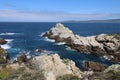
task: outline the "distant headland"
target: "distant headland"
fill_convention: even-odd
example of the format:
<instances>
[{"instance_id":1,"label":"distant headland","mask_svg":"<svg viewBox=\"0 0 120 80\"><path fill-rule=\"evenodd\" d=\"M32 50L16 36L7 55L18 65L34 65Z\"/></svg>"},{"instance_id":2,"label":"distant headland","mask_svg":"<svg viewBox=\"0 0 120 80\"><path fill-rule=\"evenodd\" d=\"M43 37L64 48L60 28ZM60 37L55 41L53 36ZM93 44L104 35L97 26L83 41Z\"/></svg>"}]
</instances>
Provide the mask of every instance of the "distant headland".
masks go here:
<instances>
[{"instance_id":1,"label":"distant headland","mask_svg":"<svg viewBox=\"0 0 120 80\"><path fill-rule=\"evenodd\" d=\"M61 22L72 23L120 23L120 19L109 19L105 20L83 20L85 21L79 20L69 20L63 21Z\"/></svg>"}]
</instances>

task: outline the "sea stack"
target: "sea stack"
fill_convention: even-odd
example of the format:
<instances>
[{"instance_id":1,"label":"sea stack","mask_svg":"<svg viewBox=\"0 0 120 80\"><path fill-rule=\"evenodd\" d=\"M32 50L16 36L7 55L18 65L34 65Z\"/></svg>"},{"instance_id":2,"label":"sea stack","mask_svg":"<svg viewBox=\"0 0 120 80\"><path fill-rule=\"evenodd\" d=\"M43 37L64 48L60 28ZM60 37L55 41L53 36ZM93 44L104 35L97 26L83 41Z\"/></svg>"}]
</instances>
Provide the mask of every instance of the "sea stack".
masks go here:
<instances>
[{"instance_id":1,"label":"sea stack","mask_svg":"<svg viewBox=\"0 0 120 80\"><path fill-rule=\"evenodd\" d=\"M54 26L56 27L51 28L50 31L46 32L43 36L48 38L50 39L54 39L56 43L57 42L65 42L65 46L66 45L80 52L89 53L97 55L102 56L105 58L115 62L120 62L120 37L119 39L120 35L120 34L102 34L94 36L95 35L86 37L83 36L80 36L75 34L69 29L62 24L60 23L58 23Z\"/></svg>"}]
</instances>

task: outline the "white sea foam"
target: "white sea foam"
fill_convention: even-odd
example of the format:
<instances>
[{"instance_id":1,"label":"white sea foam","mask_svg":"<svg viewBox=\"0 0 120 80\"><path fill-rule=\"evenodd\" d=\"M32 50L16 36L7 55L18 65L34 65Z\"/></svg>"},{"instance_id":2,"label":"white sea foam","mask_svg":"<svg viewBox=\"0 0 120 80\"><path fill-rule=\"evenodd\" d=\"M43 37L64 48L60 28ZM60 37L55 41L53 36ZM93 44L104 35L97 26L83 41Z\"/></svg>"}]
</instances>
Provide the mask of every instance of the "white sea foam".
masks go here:
<instances>
[{"instance_id":1,"label":"white sea foam","mask_svg":"<svg viewBox=\"0 0 120 80\"><path fill-rule=\"evenodd\" d=\"M15 33L1 33L0 35L15 35Z\"/></svg>"},{"instance_id":2,"label":"white sea foam","mask_svg":"<svg viewBox=\"0 0 120 80\"><path fill-rule=\"evenodd\" d=\"M115 58L111 55L112 56L104 55L103 58L108 60L112 60L110 59Z\"/></svg>"},{"instance_id":3,"label":"white sea foam","mask_svg":"<svg viewBox=\"0 0 120 80\"><path fill-rule=\"evenodd\" d=\"M6 42L7 40L7 44L12 42L14 39L5 39Z\"/></svg>"},{"instance_id":4,"label":"white sea foam","mask_svg":"<svg viewBox=\"0 0 120 80\"><path fill-rule=\"evenodd\" d=\"M42 35L38 35L42 37L45 33L44 31L43 33L40 34Z\"/></svg>"},{"instance_id":5,"label":"white sea foam","mask_svg":"<svg viewBox=\"0 0 120 80\"><path fill-rule=\"evenodd\" d=\"M11 48L10 43L15 39L5 39L6 42L7 40L7 44L1 45L2 48L6 49L10 49Z\"/></svg>"},{"instance_id":6,"label":"white sea foam","mask_svg":"<svg viewBox=\"0 0 120 80\"><path fill-rule=\"evenodd\" d=\"M5 32L7 33L0 33L0 35L12 35L23 34L21 33L9 33Z\"/></svg>"},{"instance_id":7,"label":"white sea foam","mask_svg":"<svg viewBox=\"0 0 120 80\"><path fill-rule=\"evenodd\" d=\"M1 45L2 48L6 49L10 49L12 47L10 45L4 44L6 45Z\"/></svg>"},{"instance_id":8,"label":"white sea foam","mask_svg":"<svg viewBox=\"0 0 120 80\"><path fill-rule=\"evenodd\" d=\"M50 42L54 42L56 41L52 39L48 39L46 36L44 40Z\"/></svg>"},{"instance_id":9,"label":"white sea foam","mask_svg":"<svg viewBox=\"0 0 120 80\"><path fill-rule=\"evenodd\" d=\"M27 52L26 53L27 59L30 59L32 57L30 53L30 51L29 51Z\"/></svg>"},{"instance_id":10,"label":"white sea foam","mask_svg":"<svg viewBox=\"0 0 120 80\"><path fill-rule=\"evenodd\" d=\"M55 43L55 45L64 45L66 43L64 42L58 42L60 43Z\"/></svg>"},{"instance_id":11,"label":"white sea foam","mask_svg":"<svg viewBox=\"0 0 120 80\"><path fill-rule=\"evenodd\" d=\"M66 50L73 51L74 51L76 50L71 48L67 46L66 45Z\"/></svg>"}]
</instances>

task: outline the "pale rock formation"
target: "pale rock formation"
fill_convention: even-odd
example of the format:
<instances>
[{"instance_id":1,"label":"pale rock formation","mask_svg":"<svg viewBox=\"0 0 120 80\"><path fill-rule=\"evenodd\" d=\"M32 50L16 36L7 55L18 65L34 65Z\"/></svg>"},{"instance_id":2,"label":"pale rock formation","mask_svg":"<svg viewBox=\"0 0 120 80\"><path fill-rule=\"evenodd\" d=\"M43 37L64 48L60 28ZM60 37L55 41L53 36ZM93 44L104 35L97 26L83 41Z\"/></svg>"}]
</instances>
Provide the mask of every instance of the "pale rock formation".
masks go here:
<instances>
[{"instance_id":1,"label":"pale rock formation","mask_svg":"<svg viewBox=\"0 0 120 80\"><path fill-rule=\"evenodd\" d=\"M51 36L59 36L61 38L67 38L73 36L74 36L72 31L65 27L63 26L65 25L59 23L57 24L56 25L56 26L52 28L50 29L52 30L50 30L53 35Z\"/></svg>"},{"instance_id":2,"label":"pale rock formation","mask_svg":"<svg viewBox=\"0 0 120 80\"><path fill-rule=\"evenodd\" d=\"M30 64L34 65L34 68L39 71L40 70L41 71L42 70L46 79L47 80L56 80L57 77L62 76L67 74L71 74L79 77L80 78L81 78L82 72L76 67L74 62L72 60L68 61L68 63L67 64L63 62L63 61L58 54L50 54L52 55L48 55L38 56L34 57L31 61L30 59Z\"/></svg>"},{"instance_id":3,"label":"pale rock formation","mask_svg":"<svg viewBox=\"0 0 120 80\"><path fill-rule=\"evenodd\" d=\"M94 53L94 54L102 56L106 55L110 56L108 55L115 57L111 59L108 59L116 62L120 62L120 40L119 38L120 34L112 35L102 34L95 36L91 36L85 37L77 35L75 35L72 31L67 28L62 24L61 23L57 23L55 27L51 28L50 31L46 32L43 36L48 37L50 39L54 39L56 43L57 42L65 42L65 46L66 45L74 49L75 49L80 52L87 52Z\"/></svg>"}]
</instances>

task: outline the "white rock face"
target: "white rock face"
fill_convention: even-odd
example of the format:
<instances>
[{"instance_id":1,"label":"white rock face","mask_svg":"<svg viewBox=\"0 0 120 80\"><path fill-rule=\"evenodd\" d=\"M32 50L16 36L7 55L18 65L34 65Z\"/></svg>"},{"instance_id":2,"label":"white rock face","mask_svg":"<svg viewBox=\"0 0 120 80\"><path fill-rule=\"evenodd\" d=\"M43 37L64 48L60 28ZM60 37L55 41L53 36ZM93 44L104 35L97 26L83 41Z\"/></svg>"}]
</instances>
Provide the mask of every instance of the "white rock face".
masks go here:
<instances>
[{"instance_id":1,"label":"white rock face","mask_svg":"<svg viewBox=\"0 0 120 80\"><path fill-rule=\"evenodd\" d=\"M74 62L70 60L67 64L63 63L62 59L59 58L61 57L57 54L50 54L52 55L48 55L38 56L32 59L31 63L33 64L31 65L35 65L38 69L36 70L43 70L44 74L46 78L46 80L56 80L57 77L62 76L68 74L72 74L76 76L81 77L82 72L76 67Z\"/></svg>"},{"instance_id":2,"label":"white rock face","mask_svg":"<svg viewBox=\"0 0 120 80\"><path fill-rule=\"evenodd\" d=\"M61 23L57 23L55 27L51 28L51 30L46 33L46 37L54 39L57 42L65 42L66 44L67 45L72 48L78 50L76 51L84 52L97 53L95 54L103 56L106 55L111 55L111 53L113 57L117 59L111 59L114 61L119 62L120 60L119 56L115 56L119 54L117 53L120 53L120 49L119 51L120 45L120 39L114 37L117 36L115 35L120 36L116 34L114 35L101 34L96 36L92 36L84 37L83 36L75 35L72 31L67 28L62 24Z\"/></svg>"},{"instance_id":3,"label":"white rock face","mask_svg":"<svg viewBox=\"0 0 120 80\"><path fill-rule=\"evenodd\" d=\"M76 44L82 45L85 46L92 46L97 47L95 46L102 48L103 50L102 44L98 43L95 39L95 36L84 37L77 35L75 35L72 31L65 27L64 26L63 24L59 23L57 23L55 27L51 28L51 30L49 31L51 31L53 35L50 36L59 36L61 38L66 38L71 37L73 43Z\"/></svg>"},{"instance_id":4,"label":"white rock face","mask_svg":"<svg viewBox=\"0 0 120 80\"><path fill-rule=\"evenodd\" d=\"M73 32L67 28L66 27L65 28L63 24L59 23L57 24L56 25L56 26L52 28L51 29L51 30L53 34L52 36L59 36L61 38L69 38L67 37L73 36Z\"/></svg>"}]
</instances>

